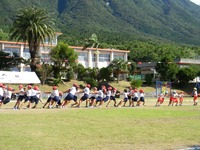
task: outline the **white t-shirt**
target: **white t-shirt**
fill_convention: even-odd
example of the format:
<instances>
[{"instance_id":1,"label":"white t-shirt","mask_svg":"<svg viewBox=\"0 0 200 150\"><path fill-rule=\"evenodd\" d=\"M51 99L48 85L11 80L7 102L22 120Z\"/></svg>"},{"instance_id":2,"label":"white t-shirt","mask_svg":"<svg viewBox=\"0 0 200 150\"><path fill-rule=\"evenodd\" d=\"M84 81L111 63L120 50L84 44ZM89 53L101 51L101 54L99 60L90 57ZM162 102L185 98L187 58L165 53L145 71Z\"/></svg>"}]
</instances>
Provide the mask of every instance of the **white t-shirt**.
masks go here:
<instances>
[{"instance_id":1,"label":"white t-shirt","mask_svg":"<svg viewBox=\"0 0 200 150\"><path fill-rule=\"evenodd\" d=\"M30 89L26 91L26 95L28 96L32 96L32 89Z\"/></svg>"},{"instance_id":2,"label":"white t-shirt","mask_svg":"<svg viewBox=\"0 0 200 150\"><path fill-rule=\"evenodd\" d=\"M59 96L59 91L57 90L53 90L51 94L52 97Z\"/></svg>"},{"instance_id":3,"label":"white t-shirt","mask_svg":"<svg viewBox=\"0 0 200 150\"><path fill-rule=\"evenodd\" d=\"M100 90L99 89L98 94L99 97L103 97L103 95L104 95L102 90Z\"/></svg>"},{"instance_id":4,"label":"white t-shirt","mask_svg":"<svg viewBox=\"0 0 200 150\"><path fill-rule=\"evenodd\" d=\"M2 87L0 87L0 94L2 97L4 92Z\"/></svg>"},{"instance_id":5,"label":"white t-shirt","mask_svg":"<svg viewBox=\"0 0 200 150\"><path fill-rule=\"evenodd\" d=\"M72 93L70 94L75 95L76 91L76 86L75 88L74 86L70 88L70 92L68 93Z\"/></svg>"},{"instance_id":6,"label":"white t-shirt","mask_svg":"<svg viewBox=\"0 0 200 150\"><path fill-rule=\"evenodd\" d=\"M88 94L90 94L90 90L87 86L84 90L84 94L90 95Z\"/></svg>"},{"instance_id":7,"label":"white t-shirt","mask_svg":"<svg viewBox=\"0 0 200 150\"><path fill-rule=\"evenodd\" d=\"M107 96L109 96L110 98L111 94L111 90L108 90L107 92Z\"/></svg>"},{"instance_id":8,"label":"white t-shirt","mask_svg":"<svg viewBox=\"0 0 200 150\"><path fill-rule=\"evenodd\" d=\"M12 92L10 91L6 91L5 94L5 98L11 98L12 94Z\"/></svg>"}]
</instances>

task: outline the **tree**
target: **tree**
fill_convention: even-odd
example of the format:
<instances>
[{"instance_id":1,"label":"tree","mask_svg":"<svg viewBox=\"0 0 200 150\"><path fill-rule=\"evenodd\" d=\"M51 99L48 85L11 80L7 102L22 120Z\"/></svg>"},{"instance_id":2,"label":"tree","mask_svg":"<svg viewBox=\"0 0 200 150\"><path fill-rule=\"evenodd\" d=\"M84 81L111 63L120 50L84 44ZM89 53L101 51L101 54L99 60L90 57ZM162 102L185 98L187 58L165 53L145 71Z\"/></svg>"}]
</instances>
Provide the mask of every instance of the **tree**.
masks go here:
<instances>
[{"instance_id":1,"label":"tree","mask_svg":"<svg viewBox=\"0 0 200 150\"><path fill-rule=\"evenodd\" d=\"M103 80L110 81L112 72L113 70L112 71L111 67L103 68L105 67L102 68L99 70L98 81L100 80L105 81Z\"/></svg>"},{"instance_id":2,"label":"tree","mask_svg":"<svg viewBox=\"0 0 200 150\"><path fill-rule=\"evenodd\" d=\"M119 81L119 75L121 74L128 73L127 66L127 62L122 59L114 59L109 65L108 67L112 69L113 74L115 74L117 78L117 84Z\"/></svg>"},{"instance_id":3,"label":"tree","mask_svg":"<svg viewBox=\"0 0 200 150\"><path fill-rule=\"evenodd\" d=\"M164 81L174 81L176 78L176 74L177 74L179 69L177 64L173 62L173 60L169 57L165 56L167 57L163 57L161 60L161 62L158 62L156 65L156 70L160 75L160 79Z\"/></svg>"},{"instance_id":4,"label":"tree","mask_svg":"<svg viewBox=\"0 0 200 150\"><path fill-rule=\"evenodd\" d=\"M88 40L87 38L84 46L82 50L84 50L88 48L89 47L94 48L94 46L97 50L98 49L99 43L97 35L96 35L94 32Z\"/></svg>"},{"instance_id":5,"label":"tree","mask_svg":"<svg viewBox=\"0 0 200 150\"><path fill-rule=\"evenodd\" d=\"M54 76L55 78L59 78L60 80L61 76L61 72L63 72L68 68L69 68L71 64L75 63L76 59L77 61L78 56L76 52L71 48L69 48L68 44L66 44L62 42L60 43L56 46L57 47L52 48L49 54L50 56L51 61L55 64L53 66Z\"/></svg>"},{"instance_id":6,"label":"tree","mask_svg":"<svg viewBox=\"0 0 200 150\"><path fill-rule=\"evenodd\" d=\"M12 41L14 39L18 41L28 42L29 50L31 58L31 64L30 62L31 71L36 71L36 67L38 51L39 51L40 44L44 44L44 41L45 43L47 38L49 42L53 39L55 33L53 27L53 21L51 17L46 11L42 9L38 9L35 7L32 8L20 9L18 14L17 14L12 27L10 31L10 37Z\"/></svg>"},{"instance_id":7,"label":"tree","mask_svg":"<svg viewBox=\"0 0 200 150\"><path fill-rule=\"evenodd\" d=\"M8 38L8 34L6 33L1 29L0 30L0 40L7 40Z\"/></svg>"},{"instance_id":8,"label":"tree","mask_svg":"<svg viewBox=\"0 0 200 150\"><path fill-rule=\"evenodd\" d=\"M2 51L0 51L0 70L9 70L14 67L18 67L20 63L22 63L24 59L18 56L17 54L13 53L13 57L12 55L11 57L9 53L6 53Z\"/></svg>"},{"instance_id":9,"label":"tree","mask_svg":"<svg viewBox=\"0 0 200 150\"><path fill-rule=\"evenodd\" d=\"M52 66L48 64L42 64L41 66L40 64L38 68L37 66L37 71L36 69L39 78L40 78L42 84L44 84L48 78L52 76Z\"/></svg>"},{"instance_id":10,"label":"tree","mask_svg":"<svg viewBox=\"0 0 200 150\"><path fill-rule=\"evenodd\" d=\"M189 67L184 67L186 68L182 68L178 71L177 75L178 81L179 79L180 84L184 85L188 83L189 81L194 79L195 78L197 73L196 73L194 69Z\"/></svg>"}]
</instances>

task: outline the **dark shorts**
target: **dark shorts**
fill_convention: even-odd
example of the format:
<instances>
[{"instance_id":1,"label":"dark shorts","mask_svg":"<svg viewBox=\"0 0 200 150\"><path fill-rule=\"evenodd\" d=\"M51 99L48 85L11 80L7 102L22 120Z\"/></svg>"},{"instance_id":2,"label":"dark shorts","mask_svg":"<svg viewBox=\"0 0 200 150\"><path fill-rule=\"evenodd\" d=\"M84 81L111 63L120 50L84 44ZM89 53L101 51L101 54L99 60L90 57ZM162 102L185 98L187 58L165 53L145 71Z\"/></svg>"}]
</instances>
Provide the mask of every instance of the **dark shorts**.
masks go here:
<instances>
[{"instance_id":1,"label":"dark shorts","mask_svg":"<svg viewBox=\"0 0 200 150\"><path fill-rule=\"evenodd\" d=\"M31 96L26 96L25 98L25 102L30 101L31 101Z\"/></svg>"},{"instance_id":2,"label":"dark shorts","mask_svg":"<svg viewBox=\"0 0 200 150\"><path fill-rule=\"evenodd\" d=\"M138 97L136 97L132 98L133 103L134 102L137 102L138 101Z\"/></svg>"},{"instance_id":3,"label":"dark shorts","mask_svg":"<svg viewBox=\"0 0 200 150\"><path fill-rule=\"evenodd\" d=\"M102 97L98 96L96 99L97 103L98 102L102 100Z\"/></svg>"},{"instance_id":4,"label":"dark shorts","mask_svg":"<svg viewBox=\"0 0 200 150\"><path fill-rule=\"evenodd\" d=\"M64 101L65 100L70 101L70 100L74 100L74 95L70 93L65 97Z\"/></svg>"},{"instance_id":5,"label":"dark shorts","mask_svg":"<svg viewBox=\"0 0 200 150\"><path fill-rule=\"evenodd\" d=\"M114 100L115 101L116 100L115 96L110 96L110 100Z\"/></svg>"},{"instance_id":6,"label":"dark shorts","mask_svg":"<svg viewBox=\"0 0 200 150\"><path fill-rule=\"evenodd\" d=\"M97 99L95 98L97 97L93 96L88 99L92 100Z\"/></svg>"},{"instance_id":7,"label":"dark shorts","mask_svg":"<svg viewBox=\"0 0 200 150\"><path fill-rule=\"evenodd\" d=\"M38 104L39 100L40 99L36 96L32 96L30 102L33 103Z\"/></svg>"},{"instance_id":8,"label":"dark shorts","mask_svg":"<svg viewBox=\"0 0 200 150\"><path fill-rule=\"evenodd\" d=\"M59 96L56 96L52 98L54 100L52 101L58 102L60 100Z\"/></svg>"},{"instance_id":9,"label":"dark shorts","mask_svg":"<svg viewBox=\"0 0 200 150\"><path fill-rule=\"evenodd\" d=\"M73 100L76 102L78 98L77 97L75 94Z\"/></svg>"},{"instance_id":10,"label":"dark shorts","mask_svg":"<svg viewBox=\"0 0 200 150\"><path fill-rule=\"evenodd\" d=\"M140 101L143 102L145 101L144 97L140 97Z\"/></svg>"},{"instance_id":11,"label":"dark shorts","mask_svg":"<svg viewBox=\"0 0 200 150\"><path fill-rule=\"evenodd\" d=\"M60 105L62 104L60 98L59 101L58 100L57 104Z\"/></svg>"},{"instance_id":12,"label":"dark shorts","mask_svg":"<svg viewBox=\"0 0 200 150\"><path fill-rule=\"evenodd\" d=\"M131 96L128 96L128 100L131 100Z\"/></svg>"},{"instance_id":13,"label":"dark shorts","mask_svg":"<svg viewBox=\"0 0 200 150\"><path fill-rule=\"evenodd\" d=\"M0 101L3 100L3 96L0 95Z\"/></svg>"},{"instance_id":14,"label":"dark shorts","mask_svg":"<svg viewBox=\"0 0 200 150\"><path fill-rule=\"evenodd\" d=\"M26 97L24 95L19 95L19 96L17 100L17 101L21 101Z\"/></svg>"},{"instance_id":15,"label":"dark shorts","mask_svg":"<svg viewBox=\"0 0 200 150\"><path fill-rule=\"evenodd\" d=\"M107 97L103 98L103 101L106 102L109 100L109 96L105 96Z\"/></svg>"},{"instance_id":16,"label":"dark shorts","mask_svg":"<svg viewBox=\"0 0 200 150\"><path fill-rule=\"evenodd\" d=\"M53 98L50 96L49 98L48 96L47 102L49 103Z\"/></svg>"},{"instance_id":17,"label":"dark shorts","mask_svg":"<svg viewBox=\"0 0 200 150\"><path fill-rule=\"evenodd\" d=\"M81 98L82 101L84 101L88 99L89 97L89 95L88 94L84 94Z\"/></svg>"},{"instance_id":18,"label":"dark shorts","mask_svg":"<svg viewBox=\"0 0 200 150\"><path fill-rule=\"evenodd\" d=\"M128 100L128 98L124 98L124 100L122 101L127 102Z\"/></svg>"},{"instance_id":19,"label":"dark shorts","mask_svg":"<svg viewBox=\"0 0 200 150\"><path fill-rule=\"evenodd\" d=\"M3 100L3 103L4 105L10 102L11 99L9 98L7 98Z\"/></svg>"}]
</instances>

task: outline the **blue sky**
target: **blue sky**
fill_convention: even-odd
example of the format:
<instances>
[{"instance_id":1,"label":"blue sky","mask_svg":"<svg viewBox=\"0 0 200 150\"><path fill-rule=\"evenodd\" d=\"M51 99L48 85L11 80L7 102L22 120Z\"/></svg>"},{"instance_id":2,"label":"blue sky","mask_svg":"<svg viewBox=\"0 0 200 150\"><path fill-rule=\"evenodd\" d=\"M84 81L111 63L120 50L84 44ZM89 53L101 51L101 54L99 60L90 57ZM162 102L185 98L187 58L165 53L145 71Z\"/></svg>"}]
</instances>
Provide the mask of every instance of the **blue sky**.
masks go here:
<instances>
[{"instance_id":1,"label":"blue sky","mask_svg":"<svg viewBox=\"0 0 200 150\"><path fill-rule=\"evenodd\" d=\"M200 0L189 0L191 1L199 5L200 5Z\"/></svg>"}]
</instances>

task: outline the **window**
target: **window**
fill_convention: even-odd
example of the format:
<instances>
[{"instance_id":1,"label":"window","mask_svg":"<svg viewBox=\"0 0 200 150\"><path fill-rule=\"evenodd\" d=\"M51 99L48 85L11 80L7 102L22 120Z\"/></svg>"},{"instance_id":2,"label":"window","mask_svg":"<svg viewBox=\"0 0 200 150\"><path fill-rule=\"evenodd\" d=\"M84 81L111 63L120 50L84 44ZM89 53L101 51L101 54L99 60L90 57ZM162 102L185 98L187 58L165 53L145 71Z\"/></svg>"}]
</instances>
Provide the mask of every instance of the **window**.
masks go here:
<instances>
[{"instance_id":1,"label":"window","mask_svg":"<svg viewBox=\"0 0 200 150\"><path fill-rule=\"evenodd\" d=\"M99 54L99 62L105 62L103 61L109 62L110 60L110 54Z\"/></svg>"},{"instance_id":2,"label":"window","mask_svg":"<svg viewBox=\"0 0 200 150\"><path fill-rule=\"evenodd\" d=\"M124 59L124 57L123 53L114 53L114 59Z\"/></svg>"},{"instance_id":3,"label":"window","mask_svg":"<svg viewBox=\"0 0 200 150\"><path fill-rule=\"evenodd\" d=\"M25 59L29 59L30 57L29 49L28 48L24 48L26 49L23 49L23 58Z\"/></svg>"},{"instance_id":4,"label":"window","mask_svg":"<svg viewBox=\"0 0 200 150\"><path fill-rule=\"evenodd\" d=\"M81 61L88 61L88 57L87 53L79 53L78 60Z\"/></svg>"},{"instance_id":5,"label":"window","mask_svg":"<svg viewBox=\"0 0 200 150\"><path fill-rule=\"evenodd\" d=\"M96 55L97 54L92 54L92 61L95 62L96 62L96 58L97 60Z\"/></svg>"},{"instance_id":6,"label":"window","mask_svg":"<svg viewBox=\"0 0 200 150\"><path fill-rule=\"evenodd\" d=\"M19 48L5 48L4 51L5 53L9 53L11 55L9 56L14 56L15 53L17 56L21 56L19 54Z\"/></svg>"}]
</instances>

